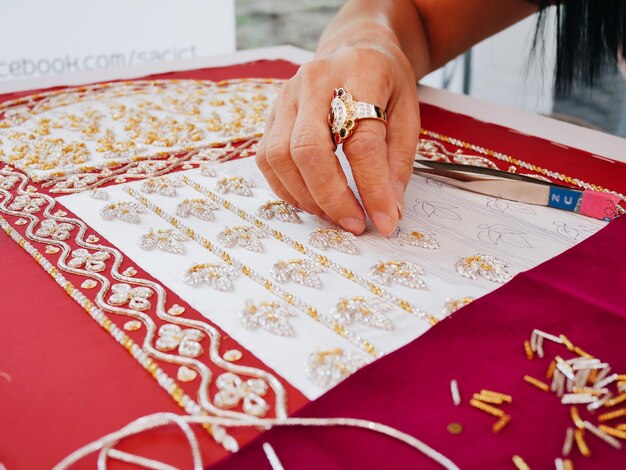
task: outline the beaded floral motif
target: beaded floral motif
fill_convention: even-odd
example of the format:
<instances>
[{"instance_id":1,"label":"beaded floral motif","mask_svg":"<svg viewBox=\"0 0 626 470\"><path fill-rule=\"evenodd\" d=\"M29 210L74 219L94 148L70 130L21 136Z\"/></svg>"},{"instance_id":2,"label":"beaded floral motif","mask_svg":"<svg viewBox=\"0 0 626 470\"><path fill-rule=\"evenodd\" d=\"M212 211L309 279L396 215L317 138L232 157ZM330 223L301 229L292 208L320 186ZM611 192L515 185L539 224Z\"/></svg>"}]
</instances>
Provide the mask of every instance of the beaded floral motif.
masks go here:
<instances>
[{"instance_id":1,"label":"beaded floral motif","mask_svg":"<svg viewBox=\"0 0 626 470\"><path fill-rule=\"evenodd\" d=\"M204 221L215 221L215 216L213 212L219 209L219 206L206 199L197 198L195 199L186 199L184 200L176 206L176 215L180 217L188 217L190 214Z\"/></svg>"},{"instance_id":2,"label":"beaded floral motif","mask_svg":"<svg viewBox=\"0 0 626 470\"><path fill-rule=\"evenodd\" d=\"M104 220L112 220L116 218L129 223L140 223L140 218L139 214L145 213L146 209L141 205L134 202L123 201L106 205L100 212L101 215Z\"/></svg>"},{"instance_id":3,"label":"beaded floral motif","mask_svg":"<svg viewBox=\"0 0 626 470\"><path fill-rule=\"evenodd\" d=\"M99 189L95 189L89 192L89 194L91 198L98 200L108 200L109 196L107 192L105 190Z\"/></svg>"},{"instance_id":4,"label":"beaded floral motif","mask_svg":"<svg viewBox=\"0 0 626 470\"><path fill-rule=\"evenodd\" d=\"M284 201L281 200L277 201L269 201L260 206L257 211L257 215L267 220L276 219L284 222L295 223L302 223L298 213L301 210Z\"/></svg>"},{"instance_id":5,"label":"beaded floral motif","mask_svg":"<svg viewBox=\"0 0 626 470\"><path fill-rule=\"evenodd\" d=\"M367 298L359 296L348 298L342 298L338 304L331 310L330 314L333 319L344 325L349 325L356 321L364 325L385 330L393 330L394 326L388 314L392 310L392 306L388 303L380 299L371 297Z\"/></svg>"},{"instance_id":6,"label":"beaded floral motif","mask_svg":"<svg viewBox=\"0 0 626 470\"><path fill-rule=\"evenodd\" d=\"M146 287L132 287L128 284L124 283L119 283L111 286L111 290L114 294L109 297L108 301L111 305L120 306L127 303L131 309L142 311L148 310L151 305L148 299L153 295L153 291Z\"/></svg>"},{"instance_id":7,"label":"beaded floral motif","mask_svg":"<svg viewBox=\"0 0 626 470\"><path fill-rule=\"evenodd\" d=\"M176 188L182 187L182 182L177 178L159 177L157 178L148 178L140 187L141 191L147 194L156 193L163 196L172 197L176 196Z\"/></svg>"},{"instance_id":8,"label":"beaded floral motif","mask_svg":"<svg viewBox=\"0 0 626 470\"><path fill-rule=\"evenodd\" d=\"M438 249L440 246L436 239L432 236L423 233L418 231L411 231L409 232L400 232L397 238L400 245L403 246L409 245L427 249Z\"/></svg>"},{"instance_id":9,"label":"beaded floral motif","mask_svg":"<svg viewBox=\"0 0 626 470\"><path fill-rule=\"evenodd\" d=\"M54 239L62 241L68 239L70 235L70 233L74 228L73 224L65 223L59 223L54 220L50 219L46 219L41 222L40 227L35 233L37 236L46 237L50 237Z\"/></svg>"},{"instance_id":10,"label":"beaded floral motif","mask_svg":"<svg viewBox=\"0 0 626 470\"><path fill-rule=\"evenodd\" d=\"M202 264L195 264L188 269L185 273L184 280L185 283L194 287L197 287L205 283L211 287L221 291L227 291L233 289L233 279L237 277L237 273L235 269L230 266L211 263L204 263Z\"/></svg>"},{"instance_id":11,"label":"beaded floral motif","mask_svg":"<svg viewBox=\"0 0 626 470\"><path fill-rule=\"evenodd\" d=\"M160 327L158 331L159 337L156 342L155 345L158 350L167 352L178 348L178 353L182 356L190 357L194 358L198 357L204 352L200 342L206 336L201 331L194 329L182 329L178 325L170 324L165 324Z\"/></svg>"},{"instance_id":12,"label":"beaded floral motif","mask_svg":"<svg viewBox=\"0 0 626 470\"><path fill-rule=\"evenodd\" d=\"M427 139L419 139L416 149L416 155L437 161L441 161L488 168L497 169L497 166L487 158L475 155L466 155L460 149L455 152L448 151L441 143Z\"/></svg>"},{"instance_id":13,"label":"beaded floral motif","mask_svg":"<svg viewBox=\"0 0 626 470\"><path fill-rule=\"evenodd\" d=\"M81 190L98 181L98 177L93 174L74 174L62 178L55 183L54 187L58 189L75 188L73 189Z\"/></svg>"},{"instance_id":14,"label":"beaded floral motif","mask_svg":"<svg viewBox=\"0 0 626 470\"><path fill-rule=\"evenodd\" d=\"M349 325L357 321L363 325L386 330L393 330L393 323L387 314L392 310L392 306L388 303L375 297L367 297L355 296L357 297L342 298L337 305L331 309L330 314L331 318L343 325Z\"/></svg>"},{"instance_id":15,"label":"beaded floral motif","mask_svg":"<svg viewBox=\"0 0 626 470\"><path fill-rule=\"evenodd\" d=\"M343 253L351 255L355 255L358 251L354 242L356 241L356 236L349 232L334 228L319 228L309 235L309 243L314 247L321 249L332 248Z\"/></svg>"},{"instance_id":16,"label":"beaded floral motif","mask_svg":"<svg viewBox=\"0 0 626 470\"><path fill-rule=\"evenodd\" d=\"M252 226L238 226L231 228L227 228L218 234L217 239L223 246L232 247L238 245L248 250L255 252L259 252L263 251L263 246L259 239L266 238L266 234L261 230Z\"/></svg>"},{"instance_id":17,"label":"beaded floral motif","mask_svg":"<svg viewBox=\"0 0 626 470\"><path fill-rule=\"evenodd\" d=\"M15 176L8 176L0 175L0 188L7 189L5 190L10 190L19 182L19 178Z\"/></svg>"},{"instance_id":18,"label":"beaded floral motif","mask_svg":"<svg viewBox=\"0 0 626 470\"><path fill-rule=\"evenodd\" d=\"M221 408L232 408L243 402L242 407L245 413L257 416L264 416L270 407L262 397L267 393L268 389L267 383L259 379L249 379L244 381L239 377L232 373L224 373L216 378L216 385L219 391L215 395L214 400L214 404Z\"/></svg>"},{"instance_id":19,"label":"beaded floral motif","mask_svg":"<svg viewBox=\"0 0 626 470\"><path fill-rule=\"evenodd\" d=\"M445 316L449 315L457 311L461 308L471 303L475 299L472 297L464 297L456 299L446 299L442 312Z\"/></svg>"},{"instance_id":20,"label":"beaded floral motif","mask_svg":"<svg viewBox=\"0 0 626 470\"><path fill-rule=\"evenodd\" d=\"M317 351L309 355L305 371L308 378L315 384L323 388L327 388L339 382L355 372L368 363L362 356L354 354L350 351L346 351L341 348L335 348L329 350Z\"/></svg>"},{"instance_id":21,"label":"beaded floral motif","mask_svg":"<svg viewBox=\"0 0 626 470\"><path fill-rule=\"evenodd\" d=\"M37 197L31 197L24 195L20 195L15 197L14 202L9 205L8 208L15 211L23 211L29 213L35 213L39 211L42 206L46 203L45 199Z\"/></svg>"},{"instance_id":22,"label":"beaded floral motif","mask_svg":"<svg viewBox=\"0 0 626 470\"><path fill-rule=\"evenodd\" d=\"M236 194L242 196L252 196L252 192L250 188L252 188L255 186L254 182L242 177L238 176L230 177L219 179L215 186L215 190L219 193L224 194L231 193Z\"/></svg>"},{"instance_id":23,"label":"beaded floral motif","mask_svg":"<svg viewBox=\"0 0 626 470\"><path fill-rule=\"evenodd\" d=\"M68 262L68 266L75 268L79 268L84 266L86 270L93 272L100 272L106 270L106 261L110 258L110 254L104 251L97 251L92 254L88 250L80 248L71 252L72 259Z\"/></svg>"},{"instance_id":24,"label":"beaded floral motif","mask_svg":"<svg viewBox=\"0 0 626 470\"><path fill-rule=\"evenodd\" d=\"M471 279L475 279L479 276L491 281L499 283L504 283L511 279L512 275L508 271L508 266L506 262L492 255L478 254L473 256L462 258L455 263L455 267L458 273L463 276Z\"/></svg>"},{"instance_id":25,"label":"beaded floral motif","mask_svg":"<svg viewBox=\"0 0 626 470\"><path fill-rule=\"evenodd\" d=\"M274 301L264 301L255 304L252 300L248 299L246 302L245 307L241 315L241 319L243 326L249 329L255 329L260 327L271 333L281 336L290 336L294 335L294 330L288 319L295 316L290 306Z\"/></svg>"},{"instance_id":26,"label":"beaded floral motif","mask_svg":"<svg viewBox=\"0 0 626 470\"><path fill-rule=\"evenodd\" d=\"M105 83L36 94L7 101L0 106L0 132L6 137L0 141L0 158L10 161L36 178L46 178L64 171L74 173L108 165L130 162L138 157L152 158L192 151L209 152L212 146L229 143L235 139L250 139L258 137L263 132L268 108L279 90L282 80L230 80L217 83L209 81L189 80L150 80L119 83Z\"/></svg>"},{"instance_id":27,"label":"beaded floral motif","mask_svg":"<svg viewBox=\"0 0 626 470\"><path fill-rule=\"evenodd\" d=\"M215 177L217 173L216 172L215 168L210 164L201 164L200 167L200 173L202 176L209 177Z\"/></svg>"},{"instance_id":28,"label":"beaded floral motif","mask_svg":"<svg viewBox=\"0 0 626 470\"><path fill-rule=\"evenodd\" d=\"M395 260L394 261L380 262L373 266L370 270L370 275L373 281L388 285L394 282L402 286L413 288L426 289L426 285L421 277L424 273L423 268L409 261Z\"/></svg>"},{"instance_id":29,"label":"beaded floral motif","mask_svg":"<svg viewBox=\"0 0 626 470\"><path fill-rule=\"evenodd\" d=\"M296 259L292 260L278 260L272 267L270 273L274 279L281 283L285 283L291 281L301 285L318 289L322 287L321 280L317 274L327 271L322 266L308 259Z\"/></svg>"},{"instance_id":30,"label":"beaded floral motif","mask_svg":"<svg viewBox=\"0 0 626 470\"><path fill-rule=\"evenodd\" d=\"M138 243L140 247L145 250L149 250L156 247L158 250L176 254L182 254L184 251L184 246L182 242L188 240L187 236L181 232L175 229L157 229L159 230L150 229L147 234L142 235Z\"/></svg>"}]
</instances>

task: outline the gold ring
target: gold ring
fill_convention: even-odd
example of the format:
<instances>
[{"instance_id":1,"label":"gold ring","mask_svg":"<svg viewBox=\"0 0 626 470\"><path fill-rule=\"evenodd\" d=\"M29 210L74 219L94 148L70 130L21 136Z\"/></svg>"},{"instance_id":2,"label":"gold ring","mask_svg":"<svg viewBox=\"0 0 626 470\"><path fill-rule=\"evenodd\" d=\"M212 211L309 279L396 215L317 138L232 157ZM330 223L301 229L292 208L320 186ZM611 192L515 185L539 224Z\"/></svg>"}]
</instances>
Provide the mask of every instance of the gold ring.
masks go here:
<instances>
[{"instance_id":1,"label":"gold ring","mask_svg":"<svg viewBox=\"0 0 626 470\"><path fill-rule=\"evenodd\" d=\"M339 88L334 90L328 117L328 122L335 144L338 145L346 141L353 133L357 126L357 121L363 119L377 119L386 123L387 116L386 111L379 107L370 103L355 101L351 94L347 92L344 88Z\"/></svg>"}]
</instances>

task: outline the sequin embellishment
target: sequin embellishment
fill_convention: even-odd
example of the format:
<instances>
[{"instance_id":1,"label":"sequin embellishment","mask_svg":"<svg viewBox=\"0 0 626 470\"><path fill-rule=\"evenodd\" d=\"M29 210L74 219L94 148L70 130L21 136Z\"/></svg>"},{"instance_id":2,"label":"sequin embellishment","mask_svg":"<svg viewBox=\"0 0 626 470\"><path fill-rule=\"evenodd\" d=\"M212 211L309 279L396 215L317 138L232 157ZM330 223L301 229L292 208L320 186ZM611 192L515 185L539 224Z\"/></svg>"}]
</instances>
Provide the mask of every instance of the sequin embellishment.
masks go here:
<instances>
[{"instance_id":1,"label":"sequin embellishment","mask_svg":"<svg viewBox=\"0 0 626 470\"><path fill-rule=\"evenodd\" d=\"M356 236L349 232L334 228L319 228L309 235L309 243L314 247L321 249L332 248L343 253L351 255L355 255L358 251L354 242L356 241Z\"/></svg>"},{"instance_id":2,"label":"sequin embellishment","mask_svg":"<svg viewBox=\"0 0 626 470\"><path fill-rule=\"evenodd\" d=\"M299 209L284 201L280 200L276 201L269 201L259 207L257 211L257 215L267 220L276 219L284 222L295 223L301 223L301 220L298 214Z\"/></svg>"},{"instance_id":3,"label":"sequin embellishment","mask_svg":"<svg viewBox=\"0 0 626 470\"><path fill-rule=\"evenodd\" d=\"M379 262L370 269L370 275L373 281L388 285L393 282L406 287L417 289L426 289L426 285L421 277L424 273L423 268L409 261L397 260L391 261Z\"/></svg>"},{"instance_id":4,"label":"sequin embellishment","mask_svg":"<svg viewBox=\"0 0 626 470\"><path fill-rule=\"evenodd\" d=\"M491 281L499 283L504 283L511 279L512 275L508 271L508 266L506 262L492 255L477 254L473 256L462 258L455 263L455 268L459 274L470 279L475 279L479 276Z\"/></svg>"},{"instance_id":5,"label":"sequin embellishment","mask_svg":"<svg viewBox=\"0 0 626 470\"><path fill-rule=\"evenodd\" d=\"M244 309L240 316L243 326L249 329L255 329L260 327L271 333L281 336L290 336L294 335L294 330L288 319L295 316L295 314L290 306L274 301L266 301L255 303L251 300L247 299Z\"/></svg>"},{"instance_id":6,"label":"sequin embellishment","mask_svg":"<svg viewBox=\"0 0 626 470\"><path fill-rule=\"evenodd\" d=\"M237 273L235 269L229 266L212 263L205 263L201 264L194 264L185 272L184 281L185 283L194 287L198 287L204 283L217 290L222 291L227 291L233 289L233 279L237 277Z\"/></svg>"},{"instance_id":7,"label":"sequin embellishment","mask_svg":"<svg viewBox=\"0 0 626 470\"><path fill-rule=\"evenodd\" d=\"M388 314L392 310L392 306L388 303L378 298L367 298L359 296L348 298L342 298L338 304L331 310L330 314L333 319L344 325L349 325L356 321L364 325L385 330L393 330L394 326Z\"/></svg>"},{"instance_id":8,"label":"sequin embellishment","mask_svg":"<svg viewBox=\"0 0 626 470\"><path fill-rule=\"evenodd\" d=\"M273 278L277 281L283 283L291 281L301 285L318 289L322 287L322 282L317 274L327 271L322 266L308 259L296 259L292 260L278 260L272 267L270 273Z\"/></svg>"}]
</instances>

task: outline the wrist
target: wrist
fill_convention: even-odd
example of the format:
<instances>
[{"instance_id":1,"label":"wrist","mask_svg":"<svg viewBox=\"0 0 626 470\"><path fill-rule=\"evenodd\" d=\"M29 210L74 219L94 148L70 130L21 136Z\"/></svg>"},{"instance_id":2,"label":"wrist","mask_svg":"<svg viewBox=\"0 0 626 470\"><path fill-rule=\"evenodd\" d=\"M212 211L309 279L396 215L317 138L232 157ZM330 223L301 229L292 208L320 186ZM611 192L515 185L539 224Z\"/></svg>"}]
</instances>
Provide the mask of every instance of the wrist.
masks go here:
<instances>
[{"instance_id":1,"label":"wrist","mask_svg":"<svg viewBox=\"0 0 626 470\"><path fill-rule=\"evenodd\" d=\"M321 59L341 50L348 48L370 48L393 53L401 52L401 46L397 36L391 28L377 21L366 19L360 19L349 23L331 32L325 32L321 39L315 54L315 59Z\"/></svg>"}]
</instances>

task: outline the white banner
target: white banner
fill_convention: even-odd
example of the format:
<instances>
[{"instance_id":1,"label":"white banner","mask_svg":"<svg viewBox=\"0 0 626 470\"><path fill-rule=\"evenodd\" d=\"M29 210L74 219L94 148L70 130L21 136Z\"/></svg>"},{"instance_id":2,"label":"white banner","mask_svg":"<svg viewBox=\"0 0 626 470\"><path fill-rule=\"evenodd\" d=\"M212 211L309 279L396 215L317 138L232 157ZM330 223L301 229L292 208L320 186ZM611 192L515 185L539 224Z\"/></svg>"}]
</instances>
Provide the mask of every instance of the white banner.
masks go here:
<instances>
[{"instance_id":1,"label":"white banner","mask_svg":"<svg viewBox=\"0 0 626 470\"><path fill-rule=\"evenodd\" d=\"M114 0L98 1L64 0L20 0L4 2L0 19L0 80L16 81L42 76L51 76L207 56L234 52L236 48L234 0Z\"/></svg>"}]
</instances>

